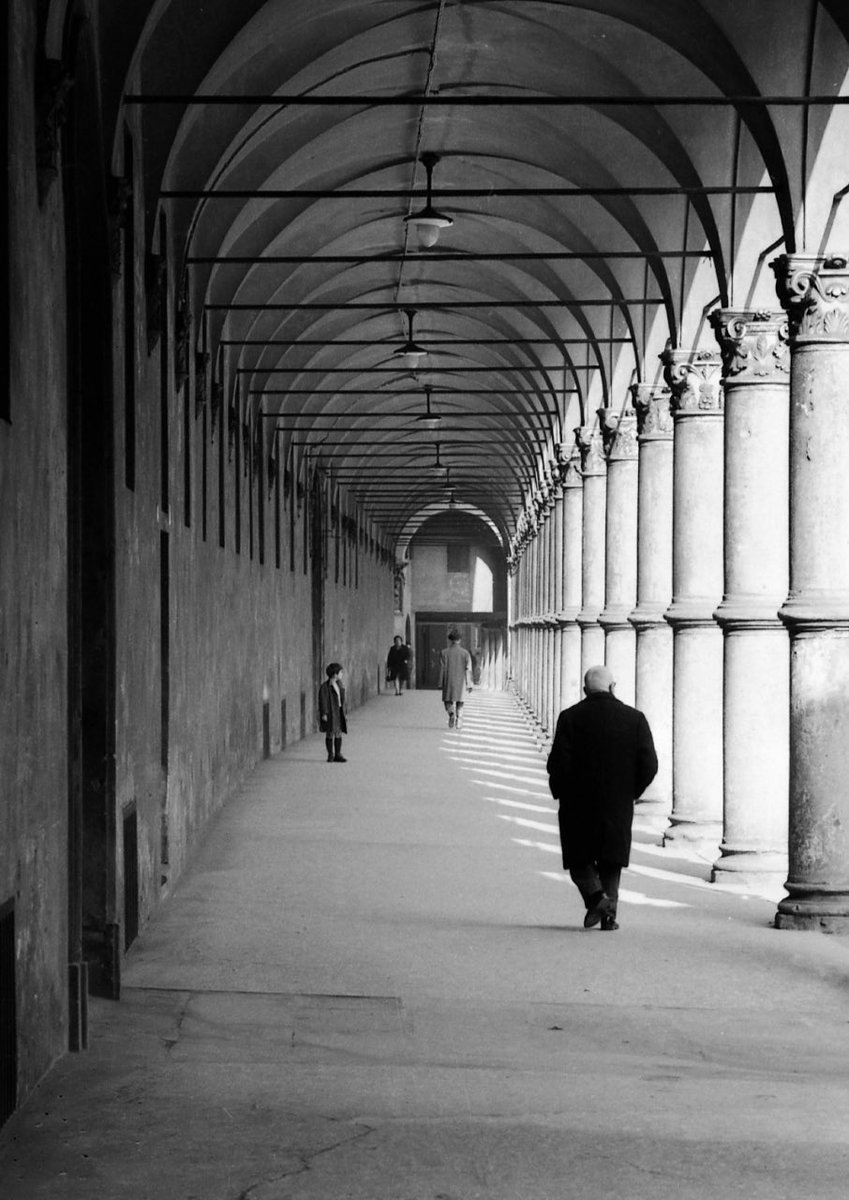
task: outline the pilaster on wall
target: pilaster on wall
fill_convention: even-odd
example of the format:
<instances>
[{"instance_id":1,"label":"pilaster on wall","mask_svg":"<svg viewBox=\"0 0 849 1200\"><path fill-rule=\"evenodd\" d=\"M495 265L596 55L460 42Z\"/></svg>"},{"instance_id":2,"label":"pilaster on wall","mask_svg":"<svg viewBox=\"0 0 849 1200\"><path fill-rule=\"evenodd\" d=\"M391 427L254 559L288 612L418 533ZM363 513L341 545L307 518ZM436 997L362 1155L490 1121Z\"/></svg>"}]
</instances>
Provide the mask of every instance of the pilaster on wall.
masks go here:
<instances>
[{"instance_id":1,"label":"pilaster on wall","mask_svg":"<svg viewBox=\"0 0 849 1200\"><path fill-rule=\"evenodd\" d=\"M673 476L673 600L664 617L673 628L673 807L665 842L683 841L698 852L713 857L722 837L722 727L723 659L722 635L712 616L722 597L723 543L720 517L723 501L723 404L720 357L717 351L668 349L661 356L666 381L671 390L675 446Z\"/></svg>"},{"instance_id":2,"label":"pilaster on wall","mask_svg":"<svg viewBox=\"0 0 849 1200\"><path fill-rule=\"evenodd\" d=\"M636 413L630 406L621 411L610 408L599 409L598 413L607 459L606 485L605 574L605 605L598 622L605 632L605 662L611 669L616 682L617 696L626 703L633 704L635 693L635 630L628 619L636 603L637 565L638 458Z\"/></svg>"},{"instance_id":3,"label":"pilaster on wall","mask_svg":"<svg viewBox=\"0 0 849 1200\"><path fill-rule=\"evenodd\" d=\"M779 904L776 923L779 928L849 931L849 775L849 583L849 425L846 420L846 390L849 377L849 258L845 254L824 256L783 255L773 262L779 298L789 317L790 372L790 591L780 614L791 635L789 870L786 899Z\"/></svg>"},{"instance_id":4,"label":"pilaster on wall","mask_svg":"<svg viewBox=\"0 0 849 1200\"><path fill-rule=\"evenodd\" d=\"M605 580L606 473L607 467L601 432L598 428L586 426L575 430L575 435L580 453L583 483L582 538L582 585L581 608L576 619L581 631L581 676L589 667L604 662L604 631L598 621L604 604Z\"/></svg>"},{"instance_id":5,"label":"pilaster on wall","mask_svg":"<svg viewBox=\"0 0 849 1200\"><path fill-rule=\"evenodd\" d=\"M789 354L787 319L783 313L720 310L710 316L722 352L725 407L725 595L715 615L724 633L724 825L720 856L712 876L745 883L765 873L784 875L786 867L789 773L789 642L778 613L788 587L788 486Z\"/></svg>"},{"instance_id":6,"label":"pilaster on wall","mask_svg":"<svg viewBox=\"0 0 849 1200\"><path fill-rule=\"evenodd\" d=\"M671 394L669 388L643 383L633 385L632 394L637 420L639 456L638 485L638 538L637 605L628 618L636 630L636 706L645 713L650 725L658 755L658 774L636 806L635 815L653 830L665 829L672 805L673 629L663 617L672 599L673 481L673 419L670 407Z\"/></svg>"}]
</instances>

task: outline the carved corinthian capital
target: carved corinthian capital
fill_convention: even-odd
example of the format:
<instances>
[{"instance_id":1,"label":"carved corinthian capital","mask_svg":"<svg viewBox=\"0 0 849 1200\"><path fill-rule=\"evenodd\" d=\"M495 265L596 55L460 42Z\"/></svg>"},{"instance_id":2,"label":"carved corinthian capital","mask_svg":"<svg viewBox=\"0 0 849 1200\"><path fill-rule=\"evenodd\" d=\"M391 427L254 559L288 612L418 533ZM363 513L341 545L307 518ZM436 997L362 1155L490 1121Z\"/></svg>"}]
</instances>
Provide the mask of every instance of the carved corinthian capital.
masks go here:
<instances>
[{"instance_id":1,"label":"carved corinthian capital","mask_svg":"<svg viewBox=\"0 0 849 1200\"><path fill-rule=\"evenodd\" d=\"M709 318L716 335L722 357L725 386L786 382L790 369L787 316L782 312L715 310Z\"/></svg>"},{"instance_id":2,"label":"carved corinthian capital","mask_svg":"<svg viewBox=\"0 0 849 1200\"><path fill-rule=\"evenodd\" d=\"M561 481L563 488L578 488L582 486L582 481L580 452L577 444L560 443L557 448L558 462Z\"/></svg>"},{"instance_id":3,"label":"carved corinthian capital","mask_svg":"<svg viewBox=\"0 0 849 1200\"><path fill-rule=\"evenodd\" d=\"M671 390L671 411L678 416L719 415L723 409L723 396L721 384L721 359L718 351L675 349L668 346L660 356L664 369L664 377Z\"/></svg>"},{"instance_id":4,"label":"carved corinthian capital","mask_svg":"<svg viewBox=\"0 0 849 1200\"><path fill-rule=\"evenodd\" d=\"M670 408L671 394L668 388L646 383L638 383L631 386L632 401L635 408L639 441L668 441L673 439L674 424Z\"/></svg>"},{"instance_id":5,"label":"carved corinthian capital","mask_svg":"<svg viewBox=\"0 0 849 1200\"><path fill-rule=\"evenodd\" d=\"M776 276L776 290L789 319L789 335L792 342L849 342L849 258L844 255L819 256L781 255L770 264Z\"/></svg>"},{"instance_id":6,"label":"carved corinthian capital","mask_svg":"<svg viewBox=\"0 0 849 1200\"><path fill-rule=\"evenodd\" d=\"M636 412L630 408L622 410L611 407L597 409L604 444L607 454L608 462L636 460L638 455L638 448L636 438Z\"/></svg>"},{"instance_id":7,"label":"carved corinthian capital","mask_svg":"<svg viewBox=\"0 0 849 1200\"><path fill-rule=\"evenodd\" d=\"M596 427L586 426L575 429L576 440L581 458L583 477L604 475L606 470L606 462L602 437L600 430Z\"/></svg>"}]
</instances>

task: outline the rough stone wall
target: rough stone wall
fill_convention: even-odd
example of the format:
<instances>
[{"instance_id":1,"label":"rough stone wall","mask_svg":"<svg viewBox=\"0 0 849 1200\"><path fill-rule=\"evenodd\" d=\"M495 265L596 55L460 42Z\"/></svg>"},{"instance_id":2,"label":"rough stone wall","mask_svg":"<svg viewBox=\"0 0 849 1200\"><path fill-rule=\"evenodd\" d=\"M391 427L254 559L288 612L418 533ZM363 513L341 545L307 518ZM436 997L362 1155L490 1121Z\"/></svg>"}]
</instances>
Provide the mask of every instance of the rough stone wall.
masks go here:
<instances>
[{"instance_id":1,"label":"rough stone wall","mask_svg":"<svg viewBox=\"0 0 849 1200\"><path fill-rule=\"evenodd\" d=\"M15 899L19 1096L24 1096L65 1047L66 1026L68 717L67 700L66 440L64 376L65 338L63 262L64 248L61 191L55 184L39 209L36 186L33 98L34 6L17 3L10 7L10 294L16 299L9 315L11 355L9 408L11 421L0 420L0 904Z\"/></svg>"},{"instance_id":2,"label":"rough stone wall","mask_svg":"<svg viewBox=\"0 0 849 1200\"><path fill-rule=\"evenodd\" d=\"M166 515L161 506L160 371L161 340L150 354L142 322L136 429L137 462L135 491L129 491L116 471L117 565L117 712L118 898L123 890L121 815L134 802L138 814L140 926L175 883L209 821L261 757L316 730L316 696L325 663L313 664L313 590L306 503L266 483L265 470L251 455L241 422L233 439L225 416L214 429L195 403L194 378L176 393L172 374L169 395L169 507ZM324 659L344 662L351 709L378 693L382 679L382 665L392 629L393 584L391 567L368 545L360 545L355 573L353 546L348 547L349 566L337 579L332 538L324 581ZM167 536L170 584L168 592L167 772L162 763L162 702L160 546ZM219 529L219 460L223 454L223 547ZM168 360L174 363L173 321L166 330ZM116 430L116 454L123 456L123 432ZM280 550L278 567L276 507L279 503ZM260 555L260 508L263 513L264 536ZM294 555L290 554L290 531L294 523ZM204 441L207 461L205 490L203 484ZM185 473L187 452L190 464L188 494Z\"/></svg>"}]
</instances>

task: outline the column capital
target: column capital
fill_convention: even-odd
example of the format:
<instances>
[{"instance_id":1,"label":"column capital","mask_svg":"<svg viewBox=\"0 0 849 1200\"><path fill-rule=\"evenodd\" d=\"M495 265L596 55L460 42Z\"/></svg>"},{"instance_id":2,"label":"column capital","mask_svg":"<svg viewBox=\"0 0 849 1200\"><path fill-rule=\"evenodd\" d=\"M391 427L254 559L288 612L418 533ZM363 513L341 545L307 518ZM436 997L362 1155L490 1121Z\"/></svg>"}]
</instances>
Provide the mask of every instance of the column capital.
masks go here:
<instances>
[{"instance_id":1,"label":"column capital","mask_svg":"<svg viewBox=\"0 0 849 1200\"><path fill-rule=\"evenodd\" d=\"M604 407L597 410L604 446L607 453L608 462L637 460L638 448L636 437L637 419L633 408L620 409L611 407Z\"/></svg>"},{"instance_id":2,"label":"column capital","mask_svg":"<svg viewBox=\"0 0 849 1200\"><path fill-rule=\"evenodd\" d=\"M580 453L583 477L594 476L604 476L606 471L606 462L602 436L600 430L593 426L583 426L575 429L576 441Z\"/></svg>"},{"instance_id":3,"label":"column capital","mask_svg":"<svg viewBox=\"0 0 849 1200\"><path fill-rule=\"evenodd\" d=\"M788 318L784 312L720 309L711 312L709 319L718 341L724 369L724 386L771 384L788 382L790 368Z\"/></svg>"},{"instance_id":4,"label":"column capital","mask_svg":"<svg viewBox=\"0 0 849 1200\"><path fill-rule=\"evenodd\" d=\"M721 415L723 408L723 395L721 383L721 358L718 350L679 349L668 346L660 356L664 371L664 377L671 390L671 410L676 417Z\"/></svg>"},{"instance_id":5,"label":"column capital","mask_svg":"<svg viewBox=\"0 0 849 1200\"><path fill-rule=\"evenodd\" d=\"M557 454L561 485L564 489L571 488L580 488L583 483L580 451L577 444L560 443L557 447Z\"/></svg>"},{"instance_id":6,"label":"column capital","mask_svg":"<svg viewBox=\"0 0 849 1200\"><path fill-rule=\"evenodd\" d=\"M776 277L776 288L779 299L789 318L789 336L792 344L809 343L849 343L849 258L842 254L821 256L799 255L781 255L770 263Z\"/></svg>"},{"instance_id":7,"label":"column capital","mask_svg":"<svg viewBox=\"0 0 849 1200\"><path fill-rule=\"evenodd\" d=\"M632 401L635 410L639 443L650 441L672 441L674 432L674 424L670 406L671 394L669 387L646 383L636 383L631 386Z\"/></svg>"}]
</instances>

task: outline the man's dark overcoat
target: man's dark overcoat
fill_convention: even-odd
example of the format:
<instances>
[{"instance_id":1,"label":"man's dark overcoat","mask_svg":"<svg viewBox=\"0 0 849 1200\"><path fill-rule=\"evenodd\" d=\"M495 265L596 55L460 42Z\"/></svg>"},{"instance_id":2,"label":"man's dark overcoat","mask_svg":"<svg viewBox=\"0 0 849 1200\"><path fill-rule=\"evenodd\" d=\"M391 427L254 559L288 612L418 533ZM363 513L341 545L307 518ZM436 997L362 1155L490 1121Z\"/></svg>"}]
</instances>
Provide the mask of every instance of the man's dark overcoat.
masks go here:
<instances>
[{"instance_id":1,"label":"man's dark overcoat","mask_svg":"<svg viewBox=\"0 0 849 1200\"><path fill-rule=\"evenodd\" d=\"M602 861L627 866L629 862L634 801L639 798L657 772L657 758L648 722L641 712L621 702L609 692L598 692L560 713L547 767L552 795L559 800L559 825L564 868Z\"/></svg>"}]
</instances>

